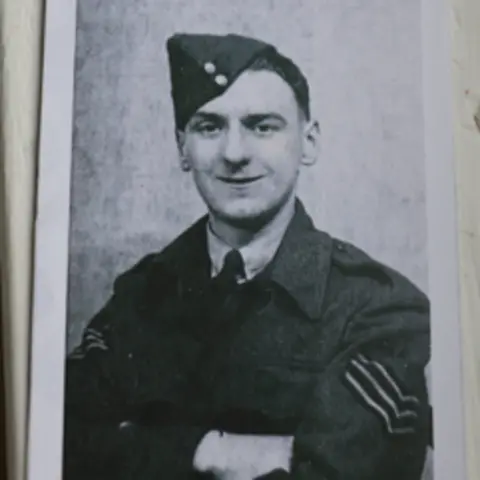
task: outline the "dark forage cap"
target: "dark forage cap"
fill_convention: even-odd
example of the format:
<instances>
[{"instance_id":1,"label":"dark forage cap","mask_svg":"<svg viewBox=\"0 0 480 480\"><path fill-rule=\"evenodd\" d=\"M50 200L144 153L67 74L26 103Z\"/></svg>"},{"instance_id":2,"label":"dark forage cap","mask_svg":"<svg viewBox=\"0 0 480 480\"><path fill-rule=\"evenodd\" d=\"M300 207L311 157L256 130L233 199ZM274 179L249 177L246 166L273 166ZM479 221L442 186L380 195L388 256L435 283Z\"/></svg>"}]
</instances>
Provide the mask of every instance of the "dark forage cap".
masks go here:
<instances>
[{"instance_id":1,"label":"dark forage cap","mask_svg":"<svg viewBox=\"0 0 480 480\"><path fill-rule=\"evenodd\" d=\"M259 59L265 59L275 70L292 88L298 101L308 116L309 95L307 82L300 70L292 61L278 52L274 46L257 39L234 34L223 35L178 33L167 39L167 50L170 67L171 91L177 128L183 130L193 114L203 105L223 94L240 75Z\"/></svg>"}]
</instances>

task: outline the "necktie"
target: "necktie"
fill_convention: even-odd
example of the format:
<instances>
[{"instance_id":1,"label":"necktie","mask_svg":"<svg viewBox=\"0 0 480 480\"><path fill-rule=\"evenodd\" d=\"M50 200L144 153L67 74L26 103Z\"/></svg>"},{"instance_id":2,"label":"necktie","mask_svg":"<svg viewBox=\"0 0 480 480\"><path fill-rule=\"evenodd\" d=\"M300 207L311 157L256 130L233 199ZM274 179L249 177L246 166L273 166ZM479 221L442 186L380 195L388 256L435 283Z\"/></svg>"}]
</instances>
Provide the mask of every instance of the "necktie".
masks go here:
<instances>
[{"instance_id":1,"label":"necktie","mask_svg":"<svg viewBox=\"0 0 480 480\"><path fill-rule=\"evenodd\" d=\"M234 319L238 317L242 303L241 299L242 297L239 286L239 281L245 277L244 263L241 255L238 250L231 250L225 255L223 266L220 272L212 281L212 285L210 301L210 308L212 324L215 332L214 336L220 336L235 325Z\"/></svg>"},{"instance_id":2,"label":"necktie","mask_svg":"<svg viewBox=\"0 0 480 480\"><path fill-rule=\"evenodd\" d=\"M204 298L206 307L204 320L198 323L200 337L204 339L203 351L197 361L198 368L191 381L193 392L204 392L205 395L209 396L219 369L222 359L229 347L231 339L239 325L237 320L240 316L241 303L241 289L238 284L238 280L245 278L244 263L239 250L231 250L226 254L222 268L219 274L212 279L211 286Z\"/></svg>"},{"instance_id":3,"label":"necktie","mask_svg":"<svg viewBox=\"0 0 480 480\"><path fill-rule=\"evenodd\" d=\"M222 291L227 292L232 290L239 282L241 280L245 278L245 271L243 259L239 251L232 249L225 255L223 266L219 274L215 277L214 282Z\"/></svg>"}]
</instances>

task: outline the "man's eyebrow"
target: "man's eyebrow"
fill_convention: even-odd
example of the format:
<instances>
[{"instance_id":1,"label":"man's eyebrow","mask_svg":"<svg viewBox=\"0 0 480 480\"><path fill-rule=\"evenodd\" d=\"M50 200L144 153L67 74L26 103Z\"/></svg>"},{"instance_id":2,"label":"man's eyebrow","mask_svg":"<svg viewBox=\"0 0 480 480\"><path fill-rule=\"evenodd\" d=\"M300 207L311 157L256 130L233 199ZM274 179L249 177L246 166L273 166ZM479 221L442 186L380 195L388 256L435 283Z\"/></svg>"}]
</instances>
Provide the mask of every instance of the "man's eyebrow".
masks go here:
<instances>
[{"instance_id":1,"label":"man's eyebrow","mask_svg":"<svg viewBox=\"0 0 480 480\"><path fill-rule=\"evenodd\" d=\"M241 121L246 125L254 125L260 123L264 121L276 121L282 123L284 126L288 123L286 118L280 114L276 112L263 112L261 113L248 113L242 116ZM191 118L190 122L194 124L204 121L221 122L226 122L228 121L227 117L219 113L207 111L197 111Z\"/></svg>"},{"instance_id":2,"label":"man's eyebrow","mask_svg":"<svg viewBox=\"0 0 480 480\"><path fill-rule=\"evenodd\" d=\"M276 112L263 112L259 113L249 113L245 114L242 118L246 119L250 119L255 121L259 121L271 119L275 119L283 121L287 121L284 116ZM201 110L196 112L192 116L192 118L209 119L222 119L227 118L221 114L216 112L206 111Z\"/></svg>"},{"instance_id":3,"label":"man's eyebrow","mask_svg":"<svg viewBox=\"0 0 480 480\"><path fill-rule=\"evenodd\" d=\"M214 112L203 111L199 111L193 114L191 119L194 121L205 120L223 120L224 116Z\"/></svg>"},{"instance_id":4,"label":"man's eyebrow","mask_svg":"<svg viewBox=\"0 0 480 480\"><path fill-rule=\"evenodd\" d=\"M280 114L275 112L267 112L265 113L254 113L248 114L243 117L243 121L250 123L260 123L263 121L274 120L279 121L285 124L287 123L286 118Z\"/></svg>"}]
</instances>

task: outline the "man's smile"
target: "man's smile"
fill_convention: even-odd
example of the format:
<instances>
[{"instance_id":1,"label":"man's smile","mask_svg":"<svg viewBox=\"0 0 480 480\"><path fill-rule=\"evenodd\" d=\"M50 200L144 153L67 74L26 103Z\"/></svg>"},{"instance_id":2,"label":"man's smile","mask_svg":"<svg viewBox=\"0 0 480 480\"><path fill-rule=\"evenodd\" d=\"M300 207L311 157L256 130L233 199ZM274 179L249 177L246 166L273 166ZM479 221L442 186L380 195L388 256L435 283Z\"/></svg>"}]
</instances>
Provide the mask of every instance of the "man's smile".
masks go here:
<instances>
[{"instance_id":1,"label":"man's smile","mask_svg":"<svg viewBox=\"0 0 480 480\"><path fill-rule=\"evenodd\" d=\"M254 176L237 176L239 177L231 176L217 176L217 179L225 183L232 185L239 185L237 186L247 185L255 182L262 179L265 175L258 175Z\"/></svg>"}]
</instances>

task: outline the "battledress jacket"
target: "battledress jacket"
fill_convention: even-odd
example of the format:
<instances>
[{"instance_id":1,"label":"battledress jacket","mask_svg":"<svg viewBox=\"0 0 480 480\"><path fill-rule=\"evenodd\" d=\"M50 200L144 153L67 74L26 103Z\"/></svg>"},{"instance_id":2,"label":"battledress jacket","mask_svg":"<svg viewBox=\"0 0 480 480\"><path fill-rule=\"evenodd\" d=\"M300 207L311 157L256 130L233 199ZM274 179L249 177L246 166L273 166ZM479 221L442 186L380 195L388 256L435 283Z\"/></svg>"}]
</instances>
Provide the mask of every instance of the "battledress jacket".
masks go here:
<instances>
[{"instance_id":1,"label":"battledress jacket","mask_svg":"<svg viewBox=\"0 0 480 480\"><path fill-rule=\"evenodd\" d=\"M317 230L298 199L296 211L273 261L260 276L238 287L230 306L219 306L211 289L210 266L206 243L206 218L200 219L161 252L149 255L115 280L113 296L85 329L82 342L67 359L65 403L64 476L66 480L192 479L209 477L193 471L194 452L205 433L213 429L235 433L292 435L294 439L290 473L279 469L261 478L311 480L416 480L421 477L428 442L429 406L424 370L429 360L429 304L425 295L400 274L371 259L359 249Z\"/></svg>"}]
</instances>

